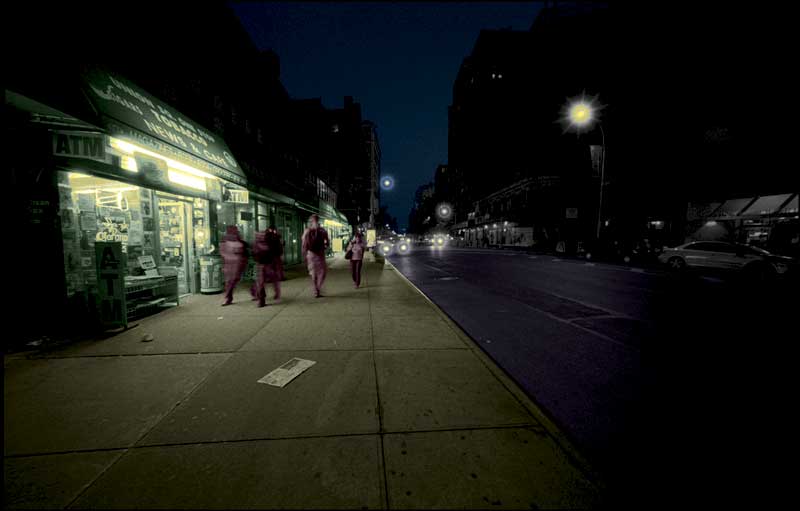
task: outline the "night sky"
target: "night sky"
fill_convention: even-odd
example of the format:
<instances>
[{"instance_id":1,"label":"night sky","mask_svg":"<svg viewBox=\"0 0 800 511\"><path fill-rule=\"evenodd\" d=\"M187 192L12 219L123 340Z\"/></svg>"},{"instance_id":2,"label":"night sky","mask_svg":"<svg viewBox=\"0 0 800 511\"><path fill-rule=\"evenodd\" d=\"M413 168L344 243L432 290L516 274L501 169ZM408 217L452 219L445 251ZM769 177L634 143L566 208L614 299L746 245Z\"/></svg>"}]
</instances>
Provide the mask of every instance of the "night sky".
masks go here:
<instances>
[{"instance_id":1,"label":"night sky","mask_svg":"<svg viewBox=\"0 0 800 511\"><path fill-rule=\"evenodd\" d=\"M447 163L447 109L452 101L452 86L463 58L470 54L480 30L506 28L528 30L543 2L489 3L383 3L229 2L259 50L273 49L281 58L281 80L293 99L321 97L326 108L342 108L344 96L351 96L362 105L362 117L377 123L382 153L382 172L395 178L396 184L392 192L382 192L381 201L398 220L401 229L406 226L416 187L432 180L437 164Z\"/></svg>"}]
</instances>

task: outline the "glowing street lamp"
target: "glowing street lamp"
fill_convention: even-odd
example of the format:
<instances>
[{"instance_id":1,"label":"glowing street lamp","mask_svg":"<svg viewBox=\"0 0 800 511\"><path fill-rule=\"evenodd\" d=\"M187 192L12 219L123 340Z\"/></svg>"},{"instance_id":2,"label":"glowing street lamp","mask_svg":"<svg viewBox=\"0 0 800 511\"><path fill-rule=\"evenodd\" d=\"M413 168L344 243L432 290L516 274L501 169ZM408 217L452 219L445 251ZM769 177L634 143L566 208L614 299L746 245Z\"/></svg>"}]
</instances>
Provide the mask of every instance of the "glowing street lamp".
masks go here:
<instances>
[{"instance_id":1,"label":"glowing street lamp","mask_svg":"<svg viewBox=\"0 0 800 511\"><path fill-rule=\"evenodd\" d=\"M600 192L596 233L596 238L600 237L603 194L606 151L604 131L601 123L599 119L599 113L603 106L599 105L596 97L588 98L584 94L579 98L575 98L569 101L565 107L564 115L561 121L565 126L564 132L570 131L574 131L579 134L583 131L587 131L593 127L596 122L601 134L601 161Z\"/></svg>"},{"instance_id":2,"label":"glowing street lamp","mask_svg":"<svg viewBox=\"0 0 800 511\"><path fill-rule=\"evenodd\" d=\"M380 185L383 190L389 191L393 189L395 183L394 179L390 176L383 176L380 181Z\"/></svg>"}]
</instances>

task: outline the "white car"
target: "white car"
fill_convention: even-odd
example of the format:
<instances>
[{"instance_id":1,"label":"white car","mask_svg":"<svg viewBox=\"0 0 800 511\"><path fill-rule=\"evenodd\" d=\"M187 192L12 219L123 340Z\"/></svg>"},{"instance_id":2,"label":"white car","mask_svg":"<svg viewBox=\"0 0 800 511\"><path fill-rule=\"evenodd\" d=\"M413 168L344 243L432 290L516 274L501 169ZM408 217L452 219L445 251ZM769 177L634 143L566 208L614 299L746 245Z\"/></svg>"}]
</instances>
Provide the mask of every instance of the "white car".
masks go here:
<instances>
[{"instance_id":1,"label":"white car","mask_svg":"<svg viewBox=\"0 0 800 511\"><path fill-rule=\"evenodd\" d=\"M762 278L785 273L794 263L792 258L776 255L759 248L742 244L714 241L697 241L671 248L665 248L658 258L661 263L668 265L670 269L678 271L688 269L706 270L720 272L740 271L752 276Z\"/></svg>"}]
</instances>

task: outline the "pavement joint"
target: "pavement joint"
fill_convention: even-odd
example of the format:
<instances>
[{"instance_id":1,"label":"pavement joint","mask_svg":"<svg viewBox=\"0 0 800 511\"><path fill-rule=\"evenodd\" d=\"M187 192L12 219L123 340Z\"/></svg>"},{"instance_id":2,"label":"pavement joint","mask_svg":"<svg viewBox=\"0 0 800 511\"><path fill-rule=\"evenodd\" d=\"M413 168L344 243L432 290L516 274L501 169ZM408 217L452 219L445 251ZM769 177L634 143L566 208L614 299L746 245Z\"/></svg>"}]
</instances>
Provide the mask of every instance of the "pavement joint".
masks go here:
<instances>
[{"instance_id":1,"label":"pavement joint","mask_svg":"<svg viewBox=\"0 0 800 511\"><path fill-rule=\"evenodd\" d=\"M183 403L189 400L216 372L220 370L233 355L231 354L219 363L181 399L180 399L151 426L151 428L141 435L132 445L135 445L142 441L151 433L171 414Z\"/></svg>"},{"instance_id":2,"label":"pavement joint","mask_svg":"<svg viewBox=\"0 0 800 511\"><path fill-rule=\"evenodd\" d=\"M211 445L256 442L272 442L286 440L302 440L397 435L409 435L452 432L479 431L486 431L516 429L536 429L543 428L542 423L536 422L523 422L512 424L506 424L486 426L477 425L471 426L420 429L395 429L378 432L343 433L331 434L241 438L221 440L203 440L188 442L169 442L110 448L84 449L27 453L3 455L5 459L19 459L74 454L86 454L98 452L124 452L140 450L198 445Z\"/></svg>"},{"instance_id":3,"label":"pavement joint","mask_svg":"<svg viewBox=\"0 0 800 511\"><path fill-rule=\"evenodd\" d=\"M375 385L377 400L376 404L378 415L379 424L380 456L382 470L381 474L383 482L383 503L386 509L390 509L388 479L386 457L386 451L384 439L385 431L383 420L383 406L380 394L380 387L379 376L377 366L375 342L375 331L373 317L371 289L369 286L369 280L365 281L368 285L367 296L369 303L369 321L372 361L375 378Z\"/></svg>"},{"instance_id":4,"label":"pavement joint","mask_svg":"<svg viewBox=\"0 0 800 511\"><path fill-rule=\"evenodd\" d=\"M208 355L231 354L237 353L237 351L229 351L212 351L190 352L168 352L146 353L100 354L82 354L72 355L50 356L29 357L30 360L51 360L68 359L91 358L107 358L130 357L145 357L187 355Z\"/></svg>"},{"instance_id":5,"label":"pavement joint","mask_svg":"<svg viewBox=\"0 0 800 511\"><path fill-rule=\"evenodd\" d=\"M95 477L86 483L72 500L65 507L65 509L69 509L102 477L115 465L123 458L129 453L129 449L124 449L121 455L117 457L114 461L110 463Z\"/></svg>"}]
</instances>

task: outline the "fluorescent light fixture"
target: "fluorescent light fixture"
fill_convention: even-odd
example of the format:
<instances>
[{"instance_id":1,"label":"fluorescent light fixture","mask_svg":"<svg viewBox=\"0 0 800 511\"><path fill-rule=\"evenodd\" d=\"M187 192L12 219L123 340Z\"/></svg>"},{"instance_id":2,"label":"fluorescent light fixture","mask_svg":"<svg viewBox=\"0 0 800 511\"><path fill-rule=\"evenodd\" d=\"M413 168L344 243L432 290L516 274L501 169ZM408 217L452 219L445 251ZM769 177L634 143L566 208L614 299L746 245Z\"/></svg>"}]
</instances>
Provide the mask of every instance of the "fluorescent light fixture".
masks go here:
<instances>
[{"instance_id":1,"label":"fluorescent light fixture","mask_svg":"<svg viewBox=\"0 0 800 511\"><path fill-rule=\"evenodd\" d=\"M199 177L211 179L217 179L217 177L188 165L178 161L169 158L132 143L111 137L110 140L110 145L119 150L132 156L135 153L139 153L163 160L167 162L168 167Z\"/></svg>"},{"instance_id":2,"label":"fluorescent light fixture","mask_svg":"<svg viewBox=\"0 0 800 511\"><path fill-rule=\"evenodd\" d=\"M168 169L168 178L170 182L180 184L197 190L206 191L206 185L205 180L195 176L176 171L172 169Z\"/></svg>"},{"instance_id":3,"label":"fluorescent light fixture","mask_svg":"<svg viewBox=\"0 0 800 511\"><path fill-rule=\"evenodd\" d=\"M121 167L126 170L134 172L138 172L138 166L136 161L134 157L127 155L123 155L121 158Z\"/></svg>"}]
</instances>

